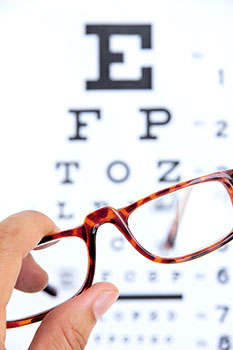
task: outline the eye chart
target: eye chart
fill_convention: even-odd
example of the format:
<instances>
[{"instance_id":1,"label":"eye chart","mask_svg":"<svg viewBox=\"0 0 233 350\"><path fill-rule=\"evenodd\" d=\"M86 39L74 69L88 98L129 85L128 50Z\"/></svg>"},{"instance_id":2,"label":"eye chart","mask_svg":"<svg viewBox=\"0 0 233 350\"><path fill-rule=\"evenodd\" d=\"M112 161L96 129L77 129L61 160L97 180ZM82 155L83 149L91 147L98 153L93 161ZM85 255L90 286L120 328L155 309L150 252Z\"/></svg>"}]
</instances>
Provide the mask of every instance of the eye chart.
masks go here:
<instances>
[{"instance_id":1,"label":"eye chart","mask_svg":"<svg viewBox=\"0 0 233 350\"><path fill-rule=\"evenodd\" d=\"M122 1L114 2L102 0L81 2L75 1L2 0L0 6L0 40L1 46L0 69L0 120L1 172L0 177L1 219L17 211L28 209L41 211L52 218L61 229L72 228L81 224L88 213L102 206L109 205L117 208L183 180L233 167L232 158L233 132L232 128L233 48L233 0L168 0ZM106 350L112 349L205 350L233 350L233 284L232 245L203 258L189 263L170 266L158 265L146 260L133 249L118 231L107 224L100 228L97 235L97 260L96 281L111 281L120 289L120 298L107 314L100 320L90 338L87 349ZM38 325L7 331L7 349L26 349ZM61 284L70 286L74 277L72 269L65 274L58 270L57 275Z\"/></svg>"}]
</instances>

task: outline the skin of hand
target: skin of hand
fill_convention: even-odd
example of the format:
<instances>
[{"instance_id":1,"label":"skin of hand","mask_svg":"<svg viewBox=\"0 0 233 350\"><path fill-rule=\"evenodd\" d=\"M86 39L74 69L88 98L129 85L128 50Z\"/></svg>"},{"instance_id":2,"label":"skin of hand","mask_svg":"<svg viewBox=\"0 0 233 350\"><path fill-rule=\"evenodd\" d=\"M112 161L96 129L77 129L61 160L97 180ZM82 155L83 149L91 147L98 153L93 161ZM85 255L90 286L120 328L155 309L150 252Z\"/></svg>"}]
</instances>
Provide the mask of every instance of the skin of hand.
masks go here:
<instances>
[{"instance_id":1,"label":"skin of hand","mask_svg":"<svg viewBox=\"0 0 233 350\"><path fill-rule=\"evenodd\" d=\"M46 272L38 266L29 253L36 246L43 236L59 231L53 222L46 216L38 212L30 211L26 211L15 214L0 222L0 331L0 350L4 350L4 346L6 327L6 316L5 309L14 288L29 292L34 292L42 289L47 285L48 279ZM60 305L48 314L42 322L35 335L28 350L40 350L44 349L55 350L83 350L86 344L91 331L98 319L104 314L117 298L119 293L116 287L109 283L97 283L80 295Z\"/></svg>"}]
</instances>

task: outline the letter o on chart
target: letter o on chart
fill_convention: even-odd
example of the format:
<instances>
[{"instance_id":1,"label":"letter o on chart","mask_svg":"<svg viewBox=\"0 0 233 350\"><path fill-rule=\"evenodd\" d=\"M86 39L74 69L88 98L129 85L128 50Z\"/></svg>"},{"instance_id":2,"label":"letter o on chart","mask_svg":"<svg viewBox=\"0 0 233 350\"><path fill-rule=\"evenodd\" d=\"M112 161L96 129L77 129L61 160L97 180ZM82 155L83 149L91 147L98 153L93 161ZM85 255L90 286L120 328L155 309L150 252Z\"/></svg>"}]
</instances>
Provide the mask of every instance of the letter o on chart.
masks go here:
<instances>
[{"instance_id":1,"label":"letter o on chart","mask_svg":"<svg viewBox=\"0 0 233 350\"><path fill-rule=\"evenodd\" d=\"M121 183L127 180L130 174L130 170L128 166L125 162L116 160L118 161L111 162L107 169L107 175L110 180L116 183Z\"/></svg>"}]
</instances>

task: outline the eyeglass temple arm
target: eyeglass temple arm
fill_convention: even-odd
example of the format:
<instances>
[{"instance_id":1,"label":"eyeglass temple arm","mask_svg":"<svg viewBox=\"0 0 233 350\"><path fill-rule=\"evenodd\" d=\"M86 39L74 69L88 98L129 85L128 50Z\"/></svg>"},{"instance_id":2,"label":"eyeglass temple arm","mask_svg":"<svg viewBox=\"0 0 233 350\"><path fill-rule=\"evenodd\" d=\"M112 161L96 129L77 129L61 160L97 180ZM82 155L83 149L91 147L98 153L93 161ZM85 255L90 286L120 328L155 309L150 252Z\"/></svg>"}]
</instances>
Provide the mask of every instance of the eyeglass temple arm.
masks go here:
<instances>
[{"instance_id":1,"label":"eyeglass temple arm","mask_svg":"<svg viewBox=\"0 0 233 350\"><path fill-rule=\"evenodd\" d=\"M166 241L164 243L165 248L170 249L174 247L178 231L178 225L184 213L184 211L188 202L192 188L187 188L186 191L182 197L180 201L177 202L176 210L176 214L171 224Z\"/></svg>"}]
</instances>

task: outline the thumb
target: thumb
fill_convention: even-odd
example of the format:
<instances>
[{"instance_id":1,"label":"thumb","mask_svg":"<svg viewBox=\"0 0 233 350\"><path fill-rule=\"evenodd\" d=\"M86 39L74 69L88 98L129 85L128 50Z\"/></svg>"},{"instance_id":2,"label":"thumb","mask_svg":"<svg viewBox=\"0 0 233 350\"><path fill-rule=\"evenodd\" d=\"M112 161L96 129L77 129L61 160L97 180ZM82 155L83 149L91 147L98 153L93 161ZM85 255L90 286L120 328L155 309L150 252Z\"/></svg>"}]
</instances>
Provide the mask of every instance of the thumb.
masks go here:
<instances>
[{"instance_id":1,"label":"thumb","mask_svg":"<svg viewBox=\"0 0 233 350\"><path fill-rule=\"evenodd\" d=\"M32 342L28 350L39 350L43 349L56 350L83 350L86 344L90 334L96 322L107 310L114 302L117 298L119 294L117 288L113 285L109 283L97 283L80 295L60 305L47 315L38 329Z\"/></svg>"}]
</instances>

